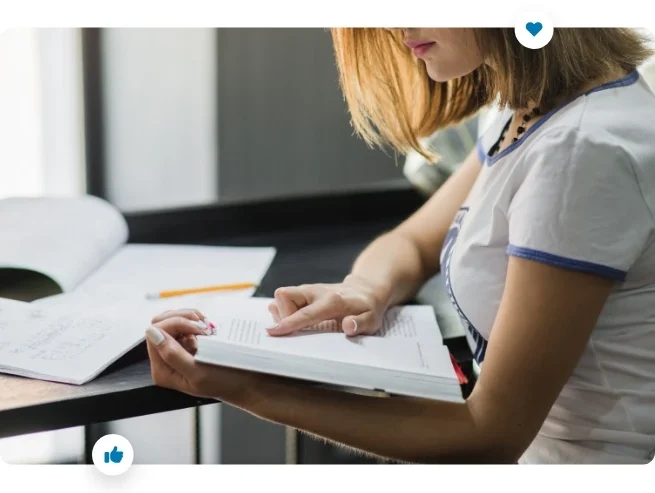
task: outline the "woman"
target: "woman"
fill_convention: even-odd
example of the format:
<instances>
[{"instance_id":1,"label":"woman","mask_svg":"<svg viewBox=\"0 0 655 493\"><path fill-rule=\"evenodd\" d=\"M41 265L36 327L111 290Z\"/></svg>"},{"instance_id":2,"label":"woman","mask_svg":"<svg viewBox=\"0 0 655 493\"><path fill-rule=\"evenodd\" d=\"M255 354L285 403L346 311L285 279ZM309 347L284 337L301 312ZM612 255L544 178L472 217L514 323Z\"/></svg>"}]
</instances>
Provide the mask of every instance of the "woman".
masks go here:
<instances>
[{"instance_id":1,"label":"woman","mask_svg":"<svg viewBox=\"0 0 655 493\"><path fill-rule=\"evenodd\" d=\"M281 337L323 320L337 319L346 335L374 334L386 308L410 300L425 281L441 270L450 296L463 322L481 375L464 405L407 398L378 399L320 389L282 379L197 364L177 340L199 331L189 322L203 315L193 310L160 314L146 332L155 383L198 396L215 398L273 422L287 425L369 454L406 462L646 463L652 460L655 440L655 98L635 69L650 55L643 40L629 29L561 29L544 49L533 51L520 46L511 29L334 29L333 36L342 84L356 130L371 144L389 145L402 153L412 149L432 156L421 148L421 139L494 103L504 110L464 164L418 212L366 248L342 283L279 288L270 309L277 324L270 334Z\"/></svg>"}]
</instances>

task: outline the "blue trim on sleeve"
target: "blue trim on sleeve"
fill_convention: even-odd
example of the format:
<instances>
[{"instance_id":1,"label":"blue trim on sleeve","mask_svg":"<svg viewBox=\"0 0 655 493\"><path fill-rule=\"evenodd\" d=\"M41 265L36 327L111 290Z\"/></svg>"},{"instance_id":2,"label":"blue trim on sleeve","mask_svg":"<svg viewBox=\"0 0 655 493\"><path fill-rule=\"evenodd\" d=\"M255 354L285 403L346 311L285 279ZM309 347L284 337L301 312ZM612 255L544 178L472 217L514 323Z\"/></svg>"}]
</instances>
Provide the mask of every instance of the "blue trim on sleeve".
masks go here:
<instances>
[{"instance_id":1,"label":"blue trim on sleeve","mask_svg":"<svg viewBox=\"0 0 655 493\"><path fill-rule=\"evenodd\" d=\"M487 153L484 148L481 139L479 139L476 144L476 148L478 157L482 165L483 164L484 164L487 158Z\"/></svg>"},{"instance_id":2,"label":"blue trim on sleeve","mask_svg":"<svg viewBox=\"0 0 655 493\"><path fill-rule=\"evenodd\" d=\"M619 281L624 281L627 275L626 271L613 268L603 265L564 257L528 248L520 247L510 244L507 248L507 254L513 256L536 261L548 264L555 266L597 275Z\"/></svg>"},{"instance_id":3,"label":"blue trim on sleeve","mask_svg":"<svg viewBox=\"0 0 655 493\"><path fill-rule=\"evenodd\" d=\"M500 152L488 158L485 164L491 166L499 160L520 146L532 134L558 112L581 97L589 95L603 90L628 86L636 83L640 77L638 70L633 70L625 76L619 79L605 83L593 88L570 101L561 105L545 114L532 126L528 128L521 139L511 144Z\"/></svg>"}]
</instances>

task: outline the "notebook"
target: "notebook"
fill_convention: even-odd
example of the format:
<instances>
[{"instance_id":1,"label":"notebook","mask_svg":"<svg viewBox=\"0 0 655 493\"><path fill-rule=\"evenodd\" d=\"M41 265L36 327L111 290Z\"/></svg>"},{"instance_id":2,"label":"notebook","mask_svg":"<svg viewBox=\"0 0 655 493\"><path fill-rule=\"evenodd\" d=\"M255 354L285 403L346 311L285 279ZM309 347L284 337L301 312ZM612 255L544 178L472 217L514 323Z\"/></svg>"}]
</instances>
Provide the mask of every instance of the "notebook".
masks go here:
<instances>
[{"instance_id":1,"label":"notebook","mask_svg":"<svg viewBox=\"0 0 655 493\"><path fill-rule=\"evenodd\" d=\"M72 198L50 197L0 199L0 231L8 232L0 243L0 372L72 384L83 384L93 379L110 365L143 341L145 330L154 316L167 310L193 307L197 302L223 299L248 298L254 294L255 288L150 300L147 295L154 292L247 282L256 285L261 282L276 254L276 249L271 247L230 247L195 245L127 244L129 233L127 223L120 211L106 201L90 196ZM54 285L49 296L27 303L18 301L15 291L22 286L23 279Z\"/></svg>"},{"instance_id":2,"label":"notebook","mask_svg":"<svg viewBox=\"0 0 655 493\"><path fill-rule=\"evenodd\" d=\"M129 232L127 222L119 210L106 201L92 196L72 197L11 198L0 200L0 231L11 231L0 243L0 290L7 291L23 277L38 276L56 286L53 294L74 295L95 304L102 303L108 308L119 307L126 302L143 301L147 293L235 283L260 283L277 253L274 247L227 247L198 245L128 244ZM159 300L143 305L151 316L170 306L184 306L188 299L177 298L173 300ZM252 289L222 293L222 296L252 296ZM57 302L47 297L43 302Z\"/></svg>"},{"instance_id":3,"label":"notebook","mask_svg":"<svg viewBox=\"0 0 655 493\"><path fill-rule=\"evenodd\" d=\"M326 321L293 335L281 337L270 336L265 329L274 325L267 310L270 299L252 298L245 300L235 300L230 306L210 304L198 305L217 327L216 335L198 337L198 350L195 357L198 362L235 368L303 380L327 386L383 395L400 395L457 402L464 401L458 374L448 349L444 344L432 306L399 306L388 310L376 335L351 337L345 335L335 321Z\"/></svg>"},{"instance_id":4,"label":"notebook","mask_svg":"<svg viewBox=\"0 0 655 493\"><path fill-rule=\"evenodd\" d=\"M95 311L88 307L61 302L45 306L0 298L0 372L9 374L61 383L80 385L92 380L120 358L141 343L144 339L144 329L147 325L140 321L129 311L109 314L105 311Z\"/></svg>"}]
</instances>

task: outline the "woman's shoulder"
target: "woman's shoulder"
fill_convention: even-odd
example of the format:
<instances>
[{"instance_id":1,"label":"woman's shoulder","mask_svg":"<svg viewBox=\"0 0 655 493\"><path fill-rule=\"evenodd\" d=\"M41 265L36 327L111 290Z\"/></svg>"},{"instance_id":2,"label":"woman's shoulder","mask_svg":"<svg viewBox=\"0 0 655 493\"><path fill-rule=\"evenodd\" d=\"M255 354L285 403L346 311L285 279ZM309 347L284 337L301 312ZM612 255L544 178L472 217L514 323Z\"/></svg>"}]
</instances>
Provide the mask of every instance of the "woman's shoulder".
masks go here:
<instances>
[{"instance_id":1,"label":"woman's shoulder","mask_svg":"<svg viewBox=\"0 0 655 493\"><path fill-rule=\"evenodd\" d=\"M637 90L633 95L618 90L613 93L608 92L597 98L580 98L558 114L554 114L535 131L531 140L515 158L513 171L518 181L540 186L547 183L558 189L566 190L575 195L592 197L596 194L615 204L619 202L629 203L649 211L651 218L655 216L655 118L655 95Z\"/></svg>"},{"instance_id":2,"label":"woman's shoulder","mask_svg":"<svg viewBox=\"0 0 655 493\"><path fill-rule=\"evenodd\" d=\"M622 79L594 88L563 107L556 110L545 116L544 133L552 137L557 136L568 142L575 141L577 147L584 146L601 147L614 153L625 154L637 166L652 165L655 154L655 95L642 77L635 71Z\"/></svg>"}]
</instances>

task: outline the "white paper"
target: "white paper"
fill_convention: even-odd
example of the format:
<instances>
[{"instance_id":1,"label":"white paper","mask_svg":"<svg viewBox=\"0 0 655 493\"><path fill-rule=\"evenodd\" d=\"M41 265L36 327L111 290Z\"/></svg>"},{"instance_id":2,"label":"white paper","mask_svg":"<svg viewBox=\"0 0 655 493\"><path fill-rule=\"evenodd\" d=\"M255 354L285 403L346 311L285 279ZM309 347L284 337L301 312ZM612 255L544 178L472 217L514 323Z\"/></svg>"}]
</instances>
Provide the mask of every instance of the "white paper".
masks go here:
<instances>
[{"instance_id":1,"label":"white paper","mask_svg":"<svg viewBox=\"0 0 655 493\"><path fill-rule=\"evenodd\" d=\"M189 288L249 282L256 284L261 282L274 258L277 250L267 247L239 248L206 246L129 244L124 247L86 280L72 293L39 300L36 304L56 304L64 300L68 303L76 302L80 305L91 307L97 312L117 312L128 313L142 321L144 329L152 317L167 310L190 308L203 304L211 304L215 300L250 297L256 289L199 294L152 300L145 298L148 293Z\"/></svg>"},{"instance_id":2,"label":"white paper","mask_svg":"<svg viewBox=\"0 0 655 493\"><path fill-rule=\"evenodd\" d=\"M0 268L12 268L36 271L49 277L65 292L73 290L82 280L110 257L126 242L128 235L127 225L121 213L108 203L90 195L78 198L50 198L12 198L0 200L0 230L3 234L0 243Z\"/></svg>"},{"instance_id":3,"label":"white paper","mask_svg":"<svg viewBox=\"0 0 655 493\"><path fill-rule=\"evenodd\" d=\"M423 373L446 375L452 373L447 350L444 345L431 307L419 306L392 307L385 315L382 326L375 335L369 336L348 337L331 321L289 336L270 336L266 329L274 325L272 318L266 309L271 300L255 299L235 301L229 305L221 303L203 307L203 311L217 326L217 333L213 336L203 336L208 345L213 340L274 353L317 358L323 360Z\"/></svg>"},{"instance_id":4,"label":"white paper","mask_svg":"<svg viewBox=\"0 0 655 493\"><path fill-rule=\"evenodd\" d=\"M144 327L129 317L109 317L104 314L99 315L72 305L62 304L45 307L32 304L10 304L4 301L0 306L0 371L65 383L81 384L93 378L117 359L144 340Z\"/></svg>"}]
</instances>

